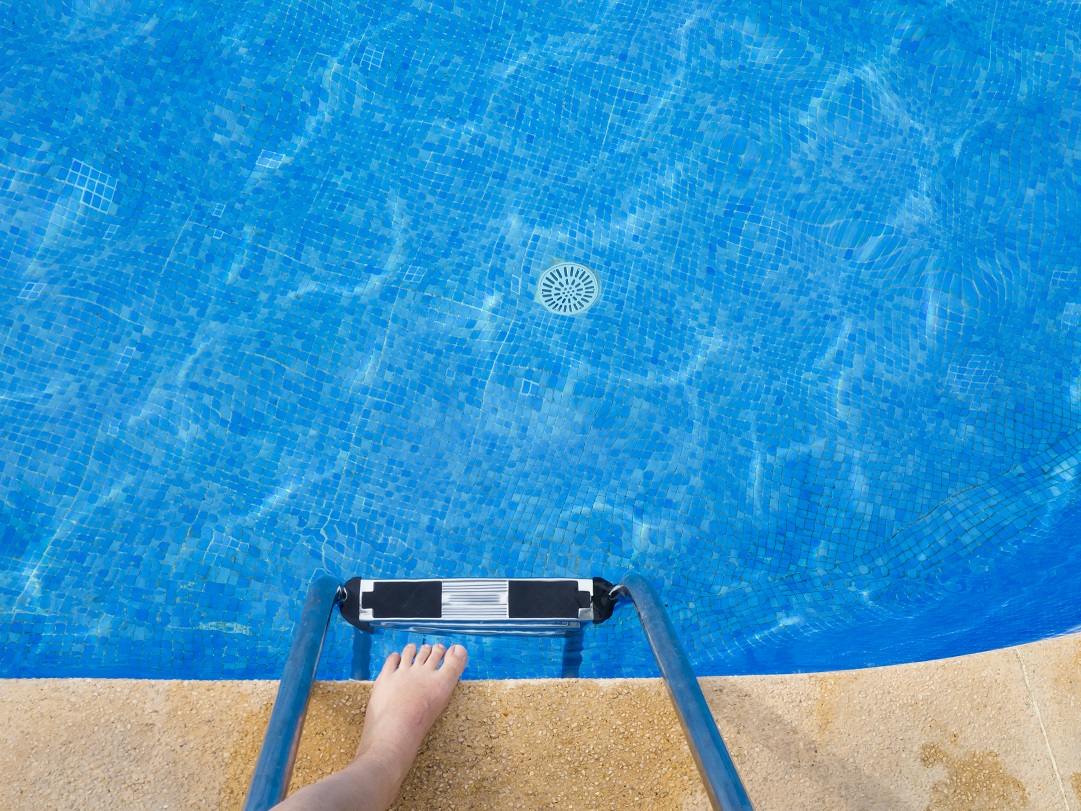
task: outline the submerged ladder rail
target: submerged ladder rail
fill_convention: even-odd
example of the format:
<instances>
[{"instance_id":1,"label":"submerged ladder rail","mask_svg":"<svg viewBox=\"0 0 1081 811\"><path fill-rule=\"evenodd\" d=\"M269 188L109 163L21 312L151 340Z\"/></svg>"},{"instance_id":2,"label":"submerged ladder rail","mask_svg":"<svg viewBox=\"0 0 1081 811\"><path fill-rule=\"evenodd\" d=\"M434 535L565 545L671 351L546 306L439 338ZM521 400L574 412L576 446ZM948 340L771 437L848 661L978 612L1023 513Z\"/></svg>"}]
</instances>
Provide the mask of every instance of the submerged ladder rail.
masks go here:
<instances>
[{"instance_id":1,"label":"submerged ladder rail","mask_svg":"<svg viewBox=\"0 0 1081 811\"><path fill-rule=\"evenodd\" d=\"M344 617L357 627L351 669L353 678L368 678L371 626L380 624L379 620L357 621L357 596L349 592L356 579L343 585L333 577L321 575L311 585L298 623L243 811L266 811L284 799L289 786L315 675L332 611L340 603ZM718 730L688 658L655 588L642 576L631 571L615 586L599 578L594 578L592 607L581 609L581 616L600 623L611 615L614 601L621 595L631 599L655 657L713 808L719 811L753 811L750 800ZM576 675L581 660L582 627L567 633L568 644L564 651L563 676ZM531 635L519 622L509 624L502 620L492 624L498 634ZM450 619L442 626L463 633L493 633L472 621L464 627ZM551 619L528 613L522 616L537 617L544 635L552 635ZM442 624L438 614L422 614L424 628ZM387 627L400 626L401 621L389 617Z\"/></svg>"}]
</instances>

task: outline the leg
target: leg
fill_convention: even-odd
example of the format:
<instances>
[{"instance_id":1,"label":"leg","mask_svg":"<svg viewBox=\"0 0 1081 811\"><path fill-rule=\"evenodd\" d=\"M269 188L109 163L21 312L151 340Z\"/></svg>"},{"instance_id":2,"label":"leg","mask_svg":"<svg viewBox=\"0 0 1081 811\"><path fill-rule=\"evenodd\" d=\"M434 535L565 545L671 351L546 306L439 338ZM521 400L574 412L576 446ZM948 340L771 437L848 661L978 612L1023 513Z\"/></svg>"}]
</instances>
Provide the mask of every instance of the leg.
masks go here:
<instances>
[{"instance_id":1,"label":"leg","mask_svg":"<svg viewBox=\"0 0 1081 811\"><path fill-rule=\"evenodd\" d=\"M366 713L363 732L356 757L345 769L295 793L275 807L281 811L385 811L393 801L429 728L447 706L452 692L466 665L467 655L463 646L455 645L448 652L442 645L417 647L411 643L400 654L394 653L389 656L374 684Z\"/></svg>"}]
</instances>

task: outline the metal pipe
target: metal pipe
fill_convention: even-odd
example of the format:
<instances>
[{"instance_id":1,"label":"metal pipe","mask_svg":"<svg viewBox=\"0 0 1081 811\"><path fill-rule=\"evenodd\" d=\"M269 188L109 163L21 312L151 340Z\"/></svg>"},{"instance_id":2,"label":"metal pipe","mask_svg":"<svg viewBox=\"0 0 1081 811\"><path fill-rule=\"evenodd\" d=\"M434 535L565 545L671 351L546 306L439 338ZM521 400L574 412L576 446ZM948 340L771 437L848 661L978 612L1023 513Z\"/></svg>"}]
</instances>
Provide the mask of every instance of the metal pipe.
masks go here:
<instances>
[{"instance_id":1,"label":"metal pipe","mask_svg":"<svg viewBox=\"0 0 1081 811\"><path fill-rule=\"evenodd\" d=\"M612 592L623 591L632 599L658 664L713 808L719 811L753 811L750 800L718 730L687 656L656 590L649 581L635 573L628 573Z\"/></svg>"},{"instance_id":2,"label":"metal pipe","mask_svg":"<svg viewBox=\"0 0 1081 811\"><path fill-rule=\"evenodd\" d=\"M350 675L350 680L369 681L371 676L371 652L373 632L354 628L353 632L352 653Z\"/></svg>"},{"instance_id":3,"label":"metal pipe","mask_svg":"<svg viewBox=\"0 0 1081 811\"><path fill-rule=\"evenodd\" d=\"M564 643L561 671L561 678L579 678L581 666L583 661L584 632L581 628L566 635Z\"/></svg>"},{"instance_id":4,"label":"metal pipe","mask_svg":"<svg viewBox=\"0 0 1081 811\"><path fill-rule=\"evenodd\" d=\"M317 578L309 589L281 679L268 726L243 811L266 811L282 801L288 788L303 727L310 694L332 610L338 599L339 580L324 574Z\"/></svg>"}]
</instances>

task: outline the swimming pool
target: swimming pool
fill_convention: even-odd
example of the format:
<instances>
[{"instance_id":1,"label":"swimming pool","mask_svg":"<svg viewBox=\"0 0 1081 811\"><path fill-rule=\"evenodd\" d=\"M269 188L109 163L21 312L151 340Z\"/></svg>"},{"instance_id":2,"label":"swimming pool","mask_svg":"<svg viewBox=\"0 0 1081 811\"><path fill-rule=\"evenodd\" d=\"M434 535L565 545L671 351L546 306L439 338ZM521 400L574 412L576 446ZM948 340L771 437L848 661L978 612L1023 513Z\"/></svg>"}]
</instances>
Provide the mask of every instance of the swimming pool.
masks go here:
<instances>
[{"instance_id":1,"label":"swimming pool","mask_svg":"<svg viewBox=\"0 0 1081 811\"><path fill-rule=\"evenodd\" d=\"M320 0L78 2L8 6L0 70L0 596L3 676L276 677L307 585L316 572L376 576L608 576L634 567L656 578L700 674L817 670L954 655L1064 632L1080 624L1081 300L1081 5L1051 2L631 2L333 3ZM626 612L588 634L583 675L652 675L644 638ZM556 643L474 642L471 677L555 675ZM601 298L578 316L549 313L535 295L539 275L556 262L578 262L596 273ZM345 623L333 623L321 674L344 678L350 649Z\"/></svg>"}]
</instances>

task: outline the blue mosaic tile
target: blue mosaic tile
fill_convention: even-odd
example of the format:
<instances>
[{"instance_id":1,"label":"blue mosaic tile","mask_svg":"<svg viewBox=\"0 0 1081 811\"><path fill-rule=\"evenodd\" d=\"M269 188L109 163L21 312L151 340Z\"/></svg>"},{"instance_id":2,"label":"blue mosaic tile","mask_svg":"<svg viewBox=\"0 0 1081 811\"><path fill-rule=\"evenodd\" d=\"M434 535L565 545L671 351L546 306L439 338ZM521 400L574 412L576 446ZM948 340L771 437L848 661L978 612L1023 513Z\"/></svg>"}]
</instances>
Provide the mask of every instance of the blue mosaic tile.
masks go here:
<instances>
[{"instance_id":1,"label":"blue mosaic tile","mask_svg":"<svg viewBox=\"0 0 1081 811\"><path fill-rule=\"evenodd\" d=\"M1076 6L1027 2L819 2L480 4L94 0L8 9L0 50L0 676L273 677L279 673L304 593L313 576L608 576L638 568L655 578L701 674L779 672L881 664L962 653L1063 633L1081 625L1081 478L1081 67ZM626 609L587 635L584 675L652 675L655 669L638 625ZM471 677L556 675L561 651L555 642L474 640ZM534 297L540 273L571 259L597 272L604 295L579 318L550 314ZM332 623L321 675L344 678L351 654L348 628ZM405 639L389 633L376 639L376 656Z\"/></svg>"}]
</instances>

